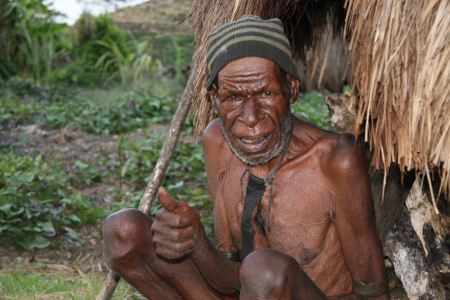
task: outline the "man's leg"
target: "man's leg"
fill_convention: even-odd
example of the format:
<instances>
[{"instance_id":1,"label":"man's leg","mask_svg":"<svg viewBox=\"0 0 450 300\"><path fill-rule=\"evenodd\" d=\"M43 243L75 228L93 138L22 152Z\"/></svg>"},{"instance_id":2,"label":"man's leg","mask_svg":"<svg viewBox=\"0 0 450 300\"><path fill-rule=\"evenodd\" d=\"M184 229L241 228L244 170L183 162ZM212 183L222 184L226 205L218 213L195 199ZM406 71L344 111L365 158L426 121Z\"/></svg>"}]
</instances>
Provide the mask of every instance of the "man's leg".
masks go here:
<instances>
[{"instance_id":1,"label":"man's leg","mask_svg":"<svg viewBox=\"0 0 450 300\"><path fill-rule=\"evenodd\" d=\"M276 250L270 249L261 249L250 254L244 261L240 270L240 281L242 286L240 296L240 300L257 300L268 299L287 300L296 299L327 300L326 296L315 284L301 268L294 258L286 254Z\"/></svg>"},{"instance_id":2,"label":"man's leg","mask_svg":"<svg viewBox=\"0 0 450 300\"><path fill-rule=\"evenodd\" d=\"M152 221L148 216L138 210L132 209L126 209L113 214L106 219L103 232L104 242L104 256L107 263L110 268L138 290L150 300L156 300L163 299L167 300L196 299L223 299L226 297L219 294L210 287L196 266L190 258L174 260L168 260L158 256L155 251L151 229Z\"/></svg>"}]
</instances>

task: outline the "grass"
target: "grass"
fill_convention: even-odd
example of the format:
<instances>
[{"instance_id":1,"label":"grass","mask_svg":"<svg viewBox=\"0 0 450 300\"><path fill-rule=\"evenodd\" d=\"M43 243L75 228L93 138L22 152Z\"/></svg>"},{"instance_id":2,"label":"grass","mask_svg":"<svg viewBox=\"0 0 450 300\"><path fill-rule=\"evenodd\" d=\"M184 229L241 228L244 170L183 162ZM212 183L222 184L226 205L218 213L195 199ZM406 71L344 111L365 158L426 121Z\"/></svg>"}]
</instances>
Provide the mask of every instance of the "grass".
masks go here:
<instances>
[{"instance_id":1,"label":"grass","mask_svg":"<svg viewBox=\"0 0 450 300\"><path fill-rule=\"evenodd\" d=\"M104 282L104 275L96 273L78 275L80 274L67 275L63 274L35 273L31 273L25 268L20 267L16 271L10 272L4 270L0 272L0 299L9 300L27 300L32 299L41 300L52 300L61 299L80 300L95 299L99 293ZM137 292L130 285L122 281L119 284L112 299L138 299L130 296Z\"/></svg>"}]
</instances>

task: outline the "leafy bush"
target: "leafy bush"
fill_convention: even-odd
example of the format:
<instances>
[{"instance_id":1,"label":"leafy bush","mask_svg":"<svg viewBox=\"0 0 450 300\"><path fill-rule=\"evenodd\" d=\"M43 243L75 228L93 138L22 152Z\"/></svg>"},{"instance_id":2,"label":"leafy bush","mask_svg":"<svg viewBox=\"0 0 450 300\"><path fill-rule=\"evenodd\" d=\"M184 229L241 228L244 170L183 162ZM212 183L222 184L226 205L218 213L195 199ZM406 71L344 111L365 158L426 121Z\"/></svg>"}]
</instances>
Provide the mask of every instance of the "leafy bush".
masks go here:
<instances>
[{"instance_id":1,"label":"leafy bush","mask_svg":"<svg viewBox=\"0 0 450 300\"><path fill-rule=\"evenodd\" d=\"M161 62L162 66L181 66L190 63L194 48L194 35L182 34L167 35L154 33L149 34L147 33L134 33L136 39L149 41L149 50L153 57Z\"/></svg>"},{"instance_id":2,"label":"leafy bush","mask_svg":"<svg viewBox=\"0 0 450 300\"><path fill-rule=\"evenodd\" d=\"M65 34L72 39L73 47L71 53L71 62L62 65L51 73L50 79L53 83L62 81L92 88L102 84L105 78L112 79L112 75L124 68L123 58L129 58L135 55L130 49L125 36L113 21L109 15L92 16L89 12L85 11L71 29ZM126 64L131 63L133 59L127 59ZM116 58L118 57L122 58L122 60Z\"/></svg>"},{"instance_id":3,"label":"leafy bush","mask_svg":"<svg viewBox=\"0 0 450 300\"><path fill-rule=\"evenodd\" d=\"M41 81L48 82L49 76L53 68L54 61L60 56L68 52L72 45L62 31L67 25L54 22L53 18L60 14L51 10L44 4L42 0L11 0L9 1L2 1L0 13L0 57L0 78L7 78L18 72L32 76L39 87Z\"/></svg>"},{"instance_id":4,"label":"leafy bush","mask_svg":"<svg viewBox=\"0 0 450 300\"><path fill-rule=\"evenodd\" d=\"M120 77L122 86L123 85L130 83L136 84L141 76L149 73L152 67L156 65L153 60L152 56L146 53L148 42L144 41L139 43L133 40L133 44L135 49L134 53L123 53L117 42L113 40L108 39L106 40L98 40L97 43L108 49L97 61L95 66L100 70L103 78L108 77L103 85L107 85L109 82L117 77ZM117 67L117 71L113 70Z\"/></svg>"},{"instance_id":5,"label":"leafy bush","mask_svg":"<svg viewBox=\"0 0 450 300\"><path fill-rule=\"evenodd\" d=\"M329 130L330 126L330 119L328 110L325 99L325 96L323 92L314 91L314 92L303 94L300 95L298 100L291 107L293 114L301 119L311 123L318 127L322 129Z\"/></svg>"},{"instance_id":6,"label":"leafy bush","mask_svg":"<svg viewBox=\"0 0 450 300\"><path fill-rule=\"evenodd\" d=\"M18 157L10 153L0 155L0 233L13 238L16 247L32 252L36 249L41 249L49 246L52 242L56 242L58 237L65 236L70 243L77 241L83 242L79 235L72 229L75 227L81 227L88 222L97 221L102 212L102 208L94 208L91 200L78 194L73 196L70 186L71 177L63 169L63 165L54 160L44 161L41 156L35 158L27 157Z\"/></svg>"}]
</instances>

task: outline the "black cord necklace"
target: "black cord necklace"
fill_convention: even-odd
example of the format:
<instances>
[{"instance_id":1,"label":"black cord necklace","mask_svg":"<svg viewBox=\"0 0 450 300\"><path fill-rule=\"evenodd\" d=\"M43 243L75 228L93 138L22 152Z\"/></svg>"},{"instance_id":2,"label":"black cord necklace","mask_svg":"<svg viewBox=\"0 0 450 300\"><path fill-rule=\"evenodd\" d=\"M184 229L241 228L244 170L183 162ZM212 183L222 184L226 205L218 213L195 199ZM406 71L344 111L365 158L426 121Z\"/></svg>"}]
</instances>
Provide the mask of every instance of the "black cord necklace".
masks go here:
<instances>
[{"instance_id":1,"label":"black cord necklace","mask_svg":"<svg viewBox=\"0 0 450 300\"><path fill-rule=\"evenodd\" d=\"M283 153L275 169L269 172L269 176L264 180L255 176L250 173L250 165L247 163L247 169L240 178L241 188L241 200L237 203L241 203L243 198L243 178L248 172L249 176L246 194L246 198L243 209L241 226L242 238L242 244L241 261L243 261L247 255L254 251L253 241L252 217L254 208L257 202L261 203L257 213L257 217L260 212L262 197L265 191L266 183L270 184L269 185L270 194L265 229L268 234L270 231L270 213L273 200L273 182L276 178L276 174L290 147L293 135L293 124L292 126L289 139L283 150Z\"/></svg>"}]
</instances>

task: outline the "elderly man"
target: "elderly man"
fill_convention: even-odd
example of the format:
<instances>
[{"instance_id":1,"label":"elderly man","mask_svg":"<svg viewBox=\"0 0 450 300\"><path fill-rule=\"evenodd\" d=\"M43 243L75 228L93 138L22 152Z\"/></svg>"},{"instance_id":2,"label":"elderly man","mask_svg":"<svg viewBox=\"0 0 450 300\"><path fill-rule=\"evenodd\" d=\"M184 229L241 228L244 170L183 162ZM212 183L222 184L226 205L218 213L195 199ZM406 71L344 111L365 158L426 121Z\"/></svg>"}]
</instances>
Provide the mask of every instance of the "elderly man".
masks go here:
<instances>
[{"instance_id":1,"label":"elderly man","mask_svg":"<svg viewBox=\"0 0 450 300\"><path fill-rule=\"evenodd\" d=\"M296 118L290 113L290 107L298 98L299 78L281 22L277 19L264 21L255 16L245 16L240 20L222 25L209 37L208 67L211 75L207 85L217 118L204 130L203 139L207 175L214 206L214 217L217 249L210 243L206 236L197 211L185 203L174 201L163 188L158 194L163 207L156 215L155 222L138 210L124 210L109 216L104 225L104 253L109 266L149 299L299 299L389 299L382 248L376 232L369 183L363 149L355 144L352 137L326 132Z\"/></svg>"}]
</instances>

